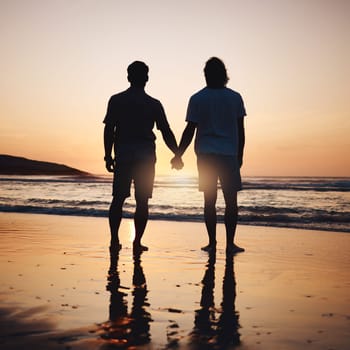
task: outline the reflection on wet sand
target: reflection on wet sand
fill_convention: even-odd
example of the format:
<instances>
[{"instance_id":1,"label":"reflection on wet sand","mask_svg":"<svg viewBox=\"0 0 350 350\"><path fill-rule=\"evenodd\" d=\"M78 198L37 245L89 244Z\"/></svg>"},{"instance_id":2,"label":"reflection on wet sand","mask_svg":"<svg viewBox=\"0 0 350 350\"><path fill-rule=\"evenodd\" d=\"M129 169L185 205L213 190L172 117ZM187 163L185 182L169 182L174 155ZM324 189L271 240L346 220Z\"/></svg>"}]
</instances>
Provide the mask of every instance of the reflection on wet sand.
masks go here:
<instances>
[{"instance_id":1,"label":"reflection on wet sand","mask_svg":"<svg viewBox=\"0 0 350 350\"><path fill-rule=\"evenodd\" d=\"M133 286L132 297L133 295L133 304L130 312L128 312L128 307L126 299L127 294L121 290L128 288L121 287L118 266L119 255L117 253L110 256L110 267L108 275L108 283L106 288L110 293L109 320L101 325L103 332L101 337L105 342L101 349L122 348L127 348L134 346L146 344L150 342L150 329L151 315L146 309L149 305L147 301L147 293L148 293L145 276L141 264L141 258L140 254L134 255Z\"/></svg>"},{"instance_id":2,"label":"reflection on wet sand","mask_svg":"<svg viewBox=\"0 0 350 350\"><path fill-rule=\"evenodd\" d=\"M239 321L239 315L235 308L236 288L236 284L234 272L234 267L233 256L226 256L225 272L222 285L223 295L220 309L216 309L214 301L215 271L216 253L211 253L206 266L206 270L202 282L202 291L200 303L201 308L195 312L194 328L191 333L191 349L205 350L206 349L231 349L240 344Z\"/></svg>"}]
</instances>

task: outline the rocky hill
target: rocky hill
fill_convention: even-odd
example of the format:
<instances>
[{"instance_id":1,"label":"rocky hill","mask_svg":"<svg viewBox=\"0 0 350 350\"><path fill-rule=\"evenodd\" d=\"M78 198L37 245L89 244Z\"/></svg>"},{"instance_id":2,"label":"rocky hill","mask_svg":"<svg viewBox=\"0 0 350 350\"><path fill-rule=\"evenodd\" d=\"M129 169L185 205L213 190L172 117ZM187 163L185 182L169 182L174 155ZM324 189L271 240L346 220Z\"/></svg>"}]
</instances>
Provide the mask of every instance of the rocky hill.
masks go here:
<instances>
[{"instance_id":1,"label":"rocky hill","mask_svg":"<svg viewBox=\"0 0 350 350\"><path fill-rule=\"evenodd\" d=\"M8 155L0 155L0 175L67 175L84 176L88 176L91 174L65 165L56 163L33 160L21 157L12 156Z\"/></svg>"}]
</instances>

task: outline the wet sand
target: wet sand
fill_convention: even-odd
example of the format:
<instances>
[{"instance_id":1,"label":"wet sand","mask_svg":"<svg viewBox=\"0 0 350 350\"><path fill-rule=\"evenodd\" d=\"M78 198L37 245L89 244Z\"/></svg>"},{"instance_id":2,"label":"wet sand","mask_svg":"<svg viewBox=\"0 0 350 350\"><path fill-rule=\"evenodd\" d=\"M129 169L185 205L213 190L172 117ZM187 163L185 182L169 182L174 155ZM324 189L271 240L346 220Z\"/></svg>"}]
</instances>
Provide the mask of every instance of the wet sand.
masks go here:
<instances>
[{"instance_id":1,"label":"wet sand","mask_svg":"<svg viewBox=\"0 0 350 350\"><path fill-rule=\"evenodd\" d=\"M107 219L99 218L0 213L0 265L1 269L0 300L0 349L15 349L237 349L306 349L345 350L350 348L350 235L344 233L247 226L238 226L236 242L246 248L246 252L227 259L224 248L224 226L218 224L218 247L216 255L210 256L199 248L207 243L204 223L149 221L143 242L151 249L138 257L133 257L131 246L133 231L132 221L124 219L120 232L123 248L118 255L110 258L108 250L109 236Z\"/></svg>"}]
</instances>

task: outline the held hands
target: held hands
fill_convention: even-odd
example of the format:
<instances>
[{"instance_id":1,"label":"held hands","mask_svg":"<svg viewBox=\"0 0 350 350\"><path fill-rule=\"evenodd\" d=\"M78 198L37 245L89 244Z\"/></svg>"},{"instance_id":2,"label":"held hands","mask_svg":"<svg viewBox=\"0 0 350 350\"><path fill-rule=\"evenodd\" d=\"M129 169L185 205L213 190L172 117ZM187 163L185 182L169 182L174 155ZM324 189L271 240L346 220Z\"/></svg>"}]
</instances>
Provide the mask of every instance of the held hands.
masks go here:
<instances>
[{"instance_id":1,"label":"held hands","mask_svg":"<svg viewBox=\"0 0 350 350\"><path fill-rule=\"evenodd\" d=\"M103 158L105 159L105 165L108 172L114 172L115 168L116 168L116 164L114 159L111 157L107 157Z\"/></svg>"},{"instance_id":2,"label":"held hands","mask_svg":"<svg viewBox=\"0 0 350 350\"><path fill-rule=\"evenodd\" d=\"M172 169L181 170L183 168L184 164L180 156L176 156L171 159L171 165Z\"/></svg>"}]
</instances>

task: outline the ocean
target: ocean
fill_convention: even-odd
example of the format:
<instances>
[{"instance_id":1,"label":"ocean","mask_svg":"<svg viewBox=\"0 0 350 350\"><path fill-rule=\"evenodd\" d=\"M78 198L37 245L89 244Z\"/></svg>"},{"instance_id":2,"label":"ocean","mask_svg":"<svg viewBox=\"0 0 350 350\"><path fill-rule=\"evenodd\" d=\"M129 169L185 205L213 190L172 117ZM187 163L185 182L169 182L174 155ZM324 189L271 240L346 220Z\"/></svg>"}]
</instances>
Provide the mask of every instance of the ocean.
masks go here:
<instances>
[{"instance_id":1,"label":"ocean","mask_svg":"<svg viewBox=\"0 0 350 350\"><path fill-rule=\"evenodd\" d=\"M243 181L243 190L238 194L239 212L239 224L287 227L345 232L350 232L350 178L288 177L245 177ZM111 196L112 180L111 176L81 177L53 176L11 176L1 175L0 180L0 212L36 213L47 214L85 216L107 217ZM197 190L197 177L175 176L156 176L153 197L150 201L150 219L159 220L184 221L203 221L203 204L202 193ZM126 200L124 207L124 217L132 217L134 211L135 203L132 190L132 196ZM223 222L224 208L224 203L221 191L219 189L217 204L218 222Z\"/></svg>"}]
</instances>

